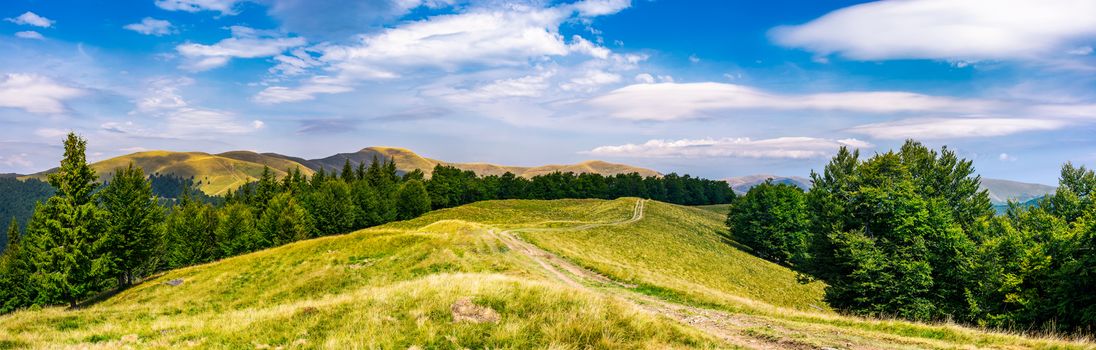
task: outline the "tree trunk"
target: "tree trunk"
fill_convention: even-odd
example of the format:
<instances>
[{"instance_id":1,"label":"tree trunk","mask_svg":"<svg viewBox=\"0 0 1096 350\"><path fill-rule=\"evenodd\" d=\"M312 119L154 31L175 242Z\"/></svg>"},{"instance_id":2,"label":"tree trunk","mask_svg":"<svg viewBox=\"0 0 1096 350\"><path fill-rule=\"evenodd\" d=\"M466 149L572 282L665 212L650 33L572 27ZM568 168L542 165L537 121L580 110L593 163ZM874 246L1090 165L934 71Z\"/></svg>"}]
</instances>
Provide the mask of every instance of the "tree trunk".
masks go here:
<instances>
[{"instance_id":1,"label":"tree trunk","mask_svg":"<svg viewBox=\"0 0 1096 350\"><path fill-rule=\"evenodd\" d=\"M69 300L70 309L76 310L74 309L76 309L78 305L77 302L77 298L73 297L70 297Z\"/></svg>"}]
</instances>

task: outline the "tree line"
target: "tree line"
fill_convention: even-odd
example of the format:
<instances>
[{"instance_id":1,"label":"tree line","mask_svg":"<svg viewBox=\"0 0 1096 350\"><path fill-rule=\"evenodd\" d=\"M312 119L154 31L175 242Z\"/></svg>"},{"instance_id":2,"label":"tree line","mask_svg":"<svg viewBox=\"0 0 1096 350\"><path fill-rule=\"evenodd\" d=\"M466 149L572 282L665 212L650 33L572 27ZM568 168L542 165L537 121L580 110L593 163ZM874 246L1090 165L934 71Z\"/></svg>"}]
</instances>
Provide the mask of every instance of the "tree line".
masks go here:
<instances>
[{"instance_id":1,"label":"tree line","mask_svg":"<svg viewBox=\"0 0 1096 350\"><path fill-rule=\"evenodd\" d=\"M428 180L420 169L400 175L394 162L377 160L352 166L348 159L340 172L321 169L308 178L295 168L279 179L267 168L257 180L219 197L208 197L196 189L192 180L156 174L147 177L141 169L132 165L116 170L105 184L96 183L97 176L85 160L86 141L73 134L67 135L61 167L47 178L54 195L35 206L24 233L14 221L6 232L8 248L0 258L0 314L29 306L67 303L72 308L93 295L127 287L158 271L203 263L313 237L344 233L393 221L411 219L429 211L488 199L616 198L622 196L637 196L684 204L724 204L735 197L727 183L671 174L660 178L628 174L605 176L593 174L553 173L527 179L510 174L483 177L448 166L436 166ZM158 194L177 196L166 200Z\"/></svg>"},{"instance_id":2,"label":"tree line","mask_svg":"<svg viewBox=\"0 0 1096 350\"><path fill-rule=\"evenodd\" d=\"M988 328L1091 333L1096 327L1096 174L1087 168L1064 164L1058 190L1032 206L1013 203L1003 215L996 215L985 190L979 190L980 177L975 175L972 161L962 159L945 147L938 152L911 140L897 150L861 159L859 153L842 148L821 173L812 172L813 186L808 192L793 186L768 182L756 186L732 205L726 221L733 239L752 248L757 255L794 268L810 278L826 282L825 299L831 306L852 314L929 321L952 320Z\"/></svg>"}]
</instances>

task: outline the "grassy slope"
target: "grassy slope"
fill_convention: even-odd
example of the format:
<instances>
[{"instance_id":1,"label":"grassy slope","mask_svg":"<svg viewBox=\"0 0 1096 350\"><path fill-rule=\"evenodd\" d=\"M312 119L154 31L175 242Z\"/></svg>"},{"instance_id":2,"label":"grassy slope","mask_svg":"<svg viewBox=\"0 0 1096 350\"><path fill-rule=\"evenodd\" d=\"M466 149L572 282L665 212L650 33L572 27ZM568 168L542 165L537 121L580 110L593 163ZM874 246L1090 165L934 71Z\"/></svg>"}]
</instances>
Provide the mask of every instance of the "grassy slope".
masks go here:
<instances>
[{"instance_id":1,"label":"grassy slope","mask_svg":"<svg viewBox=\"0 0 1096 350\"><path fill-rule=\"evenodd\" d=\"M61 346L115 348L133 343L141 347L174 347L187 344L205 347L254 348L266 345L337 348L530 348L661 348L725 346L701 331L643 311L623 295L637 291L682 302L737 312L733 322L751 337L775 344L869 348L954 348L969 344L1000 348L1047 347L1082 347L1075 344L980 332L953 326L930 326L897 321L873 321L839 316L828 311L811 311L820 297L820 285L795 285L793 272L742 253L718 241L722 215L689 208L650 202L644 220L616 227L602 227L584 231L524 232L521 236L616 279L642 285L633 289L612 288L574 289L553 278L521 252L507 249L491 231L525 227L569 227L580 223L617 221L631 216L635 199L616 200L492 201L432 212L420 218L345 235L315 239L167 273L78 312L52 308L0 316L0 348L15 346ZM502 316L497 324L454 323L449 308L461 297L495 310ZM178 278L185 282L174 288L163 283Z\"/></svg>"},{"instance_id":2,"label":"grassy slope","mask_svg":"<svg viewBox=\"0 0 1096 350\"><path fill-rule=\"evenodd\" d=\"M759 301L769 304L803 310L826 310L826 305L822 298L824 285L820 283L799 284L795 272L746 253L724 242L721 233L725 230L722 216L708 211L656 202L650 202L644 219L636 223L620 226L609 226L580 231L522 233L524 237L533 243L579 264L620 281L649 289L652 293L698 301L705 304L736 306L747 300Z\"/></svg>"},{"instance_id":3,"label":"grassy slope","mask_svg":"<svg viewBox=\"0 0 1096 350\"><path fill-rule=\"evenodd\" d=\"M228 152L226 156L195 152L147 151L117 157L90 164L102 181L108 181L115 169L133 164L141 168L148 174L171 174L186 178L193 178L203 192L213 195L220 195L229 190L258 179L261 175L265 166L270 166L275 175L281 177L289 167L299 167L288 160L254 154L250 156L245 152ZM29 176L27 177L45 178L45 174L54 170ZM303 173L312 174L311 170L299 165Z\"/></svg>"}]
</instances>

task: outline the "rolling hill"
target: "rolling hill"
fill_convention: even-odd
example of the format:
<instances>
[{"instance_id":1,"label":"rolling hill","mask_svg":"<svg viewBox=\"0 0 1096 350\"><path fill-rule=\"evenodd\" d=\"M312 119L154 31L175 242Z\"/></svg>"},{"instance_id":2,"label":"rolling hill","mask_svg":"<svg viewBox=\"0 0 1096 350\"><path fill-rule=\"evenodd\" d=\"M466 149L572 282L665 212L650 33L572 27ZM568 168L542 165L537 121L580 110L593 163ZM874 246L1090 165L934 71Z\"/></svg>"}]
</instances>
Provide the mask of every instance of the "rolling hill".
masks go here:
<instances>
[{"instance_id":1,"label":"rolling hill","mask_svg":"<svg viewBox=\"0 0 1096 350\"><path fill-rule=\"evenodd\" d=\"M735 177L725 179L735 192L741 195L746 193L752 187L762 183L769 179L773 179L774 183L781 183L793 185L799 187L805 191L810 189L811 183L811 179L797 176L790 177L765 174L754 175Z\"/></svg>"},{"instance_id":2,"label":"rolling hill","mask_svg":"<svg viewBox=\"0 0 1096 350\"><path fill-rule=\"evenodd\" d=\"M317 170L321 167L328 169L341 169L346 160L350 160L351 164L355 166L360 163L370 164L375 157L381 160L390 159L395 160L398 171L407 172L417 169L421 170L429 176L432 169L438 164L451 166L464 170L471 170L482 176L499 175L509 172L519 176L530 177L556 172L595 173L606 175L612 175L636 172L643 176L659 176L660 174L653 170L621 164L610 163L602 161L586 161L578 164L548 165L531 167L509 166L486 163L465 163L449 162L423 157L407 149L391 147L367 147L357 152L351 153L341 153L326 158L307 161Z\"/></svg>"},{"instance_id":3,"label":"rolling hill","mask_svg":"<svg viewBox=\"0 0 1096 350\"><path fill-rule=\"evenodd\" d=\"M340 153L329 157L311 160L273 153L259 153L248 151L233 151L217 154L193 152L149 151L120 156L91 164L102 180L107 180L115 169L132 163L149 173L172 174L186 178L194 178L203 192L212 195L220 195L249 182L257 180L264 167L268 167L280 178L289 169L299 168L307 176L321 169L332 171L341 169L348 159L354 167L361 163L370 164L374 158L382 160L395 160L398 172L405 173L417 169L429 176L433 168L439 164L452 166L465 170L471 170L482 176L499 175L510 172L520 176L529 177L555 172L596 173L604 175L637 172L644 176L660 176L658 172L648 169L599 161L588 161L576 164L529 167L505 166L486 163L452 163L423 157L407 149L388 147L369 147L353 153ZM44 178L51 170L21 177L26 178Z\"/></svg>"},{"instance_id":4,"label":"rolling hill","mask_svg":"<svg viewBox=\"0 0 1096 350\"><path fill-rule=\"evenodd\" d=\"M249 152L230 152L218 155L199 152L148 151L130 154L101 161L90 164L100 177L100 181L108 181L115 169L133 164L141 168L148 174L170 174L186 178L193 178L203 192L212 195L219 195L249 182L257 180L261 175L265 166L269 166L277 176L284 176L285 170L291 167L300 167L305 174L312 174L311 170L303 166L290 164L285 160L274 157L264 156ZM27 177L42 178L53 170L27 176Z\"/></svg>"},{"instance_id":5,"label":"rolling hill","mask_svg":"<svg viewBox=\"0 0 1096 350\"><path fill-rule=\"evenodd\" d=\"M964 327L845 317L830 311L823 301L821 283L801 284L793 271L747 254L722 236L722 215L692 208L623 197L617 200L489 201L429 213L421 217L343 235L313 239L206 264L166 272L82 309L44 308L0 316L0 347L141 348L382 348L386 349L535 348L571 349L584 348L754 348L758 349L853 348L1086 348L1089 344L981 331Z\"/></svg>"}]
</instances>

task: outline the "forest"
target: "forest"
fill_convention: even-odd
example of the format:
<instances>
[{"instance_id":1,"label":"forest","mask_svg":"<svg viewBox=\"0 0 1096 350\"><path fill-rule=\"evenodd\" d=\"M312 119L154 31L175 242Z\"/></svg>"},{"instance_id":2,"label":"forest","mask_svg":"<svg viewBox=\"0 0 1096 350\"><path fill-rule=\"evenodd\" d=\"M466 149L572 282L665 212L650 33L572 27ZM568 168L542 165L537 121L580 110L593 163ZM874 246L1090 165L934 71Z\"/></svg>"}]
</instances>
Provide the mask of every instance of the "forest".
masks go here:
<instances>
[{"instance_id":1,"label":"forest","mask_svg":"<svg viewBox=\"0 0 1096 350\"><path fill-rule=\"evenodd\" d=\"M731 238L752 248L755 254L798 270L805 278L825 281L825 298L832 307L851 314L878 317L894 317L922 321L952 321L996 329L1091 334L1096 326L1096 175L1092 170L1066 163L1062 168L1057 192L1038 201L1036 205L1011 204L1003 215L996 215L985 192L978 189L980 177L975 175L972 161L962 159L945 147L938 152L909 140L901 149L861 159L859 153L842 148L821 173L812 173L813 188L806 192L795 186L768 182L755 187L733 203L726 219Z\"/></svg>"},{"instance_id":2,"label":"forest","mask_svg":"<svg viewBox=\"0 0 1096 350\"><path fill-rule=\"evenodd\" d=\"M209 197L196 190L192 180L158 174L148 175L133 165L115 170L104 184L96 183L97 176L85 161L86 141L71 133L65 141L65 154L58 171L48 176L49 196L35 197L46 200L34 206L24 226L13 221L6 232L6 249L0 259L0 314L33 305L67 304L75 308L86 299L125 288L158 271L198 264L309 238L345 233L389 222L414 218L428 211L491 199L531 199L643 197L681 204L727 204L736 197L727 183L673 174L660 177L642 177L636 173L607 176L592 174L552 173L527 179L510 174L481 177L472 172L441 165L434 168L429 179L420 171L398 174L394 161L374 159L367 167L363 162L354 168L348 160L340 171L320 171L308 178L298 169L288 169L288 175L279 179L267 168L258 180L220 197Z\"/></svg>"}]
</instances>

